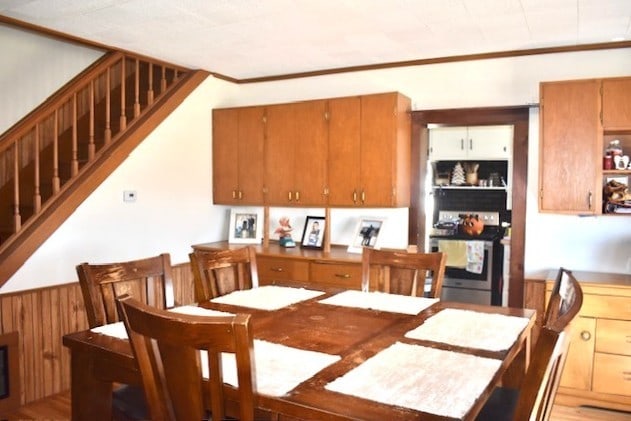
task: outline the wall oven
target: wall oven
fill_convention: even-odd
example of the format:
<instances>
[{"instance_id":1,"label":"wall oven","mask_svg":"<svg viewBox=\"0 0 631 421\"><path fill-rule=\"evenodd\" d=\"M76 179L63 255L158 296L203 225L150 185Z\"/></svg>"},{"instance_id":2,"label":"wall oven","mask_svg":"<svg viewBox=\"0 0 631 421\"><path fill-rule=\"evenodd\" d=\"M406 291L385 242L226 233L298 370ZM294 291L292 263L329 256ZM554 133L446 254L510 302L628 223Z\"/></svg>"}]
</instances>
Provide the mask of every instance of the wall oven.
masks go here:
<instances>
[{"instance_id":1,"label":"wall oven","mask_svg":"<svg viewBox=\"0 0 631 421\"><path fill-rule=\"evenodd\" d=\"M502 236L502 230L499 224L499 212L475 212L465 211L461 212L447 211L439 211L439 221L458 220L460 214L471 214L478 215L485 223L483 232L477 236L470 236L457 229L452 233L443 232L431 234L429 243L432 251L448 251L448 264L446 268L442 291L441 299L451 301L467 302L479 304L494 305L502 305L502 278L503 248L499 242ZM453 244L447 244L452 241L466 242L476 242L470 246L479 247L478 252L483 250L481 261L481 270L472 270L468 267L450 266L450 260L449 253L454 251ZM482 255L482 253L478 253L478 260ZM469 250L470 245L466 245L466 250Z\"/></svg>"}]
</instances>

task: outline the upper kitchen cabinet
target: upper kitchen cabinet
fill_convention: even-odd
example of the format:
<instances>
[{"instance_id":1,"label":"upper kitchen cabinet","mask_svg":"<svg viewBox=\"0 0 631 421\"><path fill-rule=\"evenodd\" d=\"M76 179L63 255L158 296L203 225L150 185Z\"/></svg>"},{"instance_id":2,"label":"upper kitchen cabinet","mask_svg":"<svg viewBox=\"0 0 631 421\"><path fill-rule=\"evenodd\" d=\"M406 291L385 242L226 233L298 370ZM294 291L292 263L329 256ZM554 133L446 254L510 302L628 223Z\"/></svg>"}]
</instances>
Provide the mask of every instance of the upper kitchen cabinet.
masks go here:
<instances>
[{"instance_id":1,"label":"upper kitchen cabinet","mask_svg":"<svg viewBox=\"0 0 631 421\"><path fill-rule=\"evenodd\" d=\"M333 206L396 207L409 206L410 196L410 134L411 126L409 98L397 93L386 93L356 97L336 98L328 101L329 113L329 196L328 205Z\"/></svg>"},{"instance_id":2,"label":"upper kitchen cabinet","mask_svg":"<svg viewBox=\"0 0 631 421\"><path fill-rule=\"evenodd\" d=\"M276 206L326 206L327 135L326 100L316 100L267 106L267 122L265 164L265 204Z\"/></svg>"},{"instance_id":3,"label":"upper kitchen cabinet","mask_svg":"<svg viewBox=\"0 0 631 421\"><path fill-rule=\"evenodd\" d=\"M602 80L602 122L604 130L631 130L631 78L612 78Z\"/></svg>"},{"instance_id":4,"label":"upper kitchen cabinet","mask_svg":"<svg viewBox=\"0 0 631 421\"><path fill-rule=\"evenodd\" d=\"M554 82L543 82L540 86L540 139L539 180L540 186L539 209L543 212L550 212L576 214L599 214L601 209L602 187L601 169L602 165L602 129L600 119L600 81L596 79Z\"/></svg>"},{"instance_id":5,"label":"upper kitchen cabinet","mask_svg":"<svg viewBox=\"0 0 631 421\"><path fill-rule=\"evenodd\" d=\"M361 204L360 199L361 192L360 187L360 166L361 162L360 151L361 139L360 135L361 115L361 101L360 96L354 97L336 98L328 101L328 141L329 145L328 158L329 197L327 202L332 206L356 206Z\"/></svg>"},{"instance_id":6,"label":"upper kitchen cabinet","mask_svg":"<svg viewBox=\"0 0 631 421\"><path fill-rule=\"evenodd\" d=\"M360 134L361 138L360 153L360 180L361 192L360 197L362 205L371 207L384 206L398 207L409 206L410 200L411 124L411 100L399 93L386 93L361 96L361 119Z\"/></svg>"},{"instance_id":7,"label":"upper kitchen cabinet","mask_svg":"<svg viewBox=\"0 0 631 421\"><path fill-rule=\"evenodd\" d=\"M491 126L449 127L437 127L431 129L429 140L430 145L429 156L431 161L448 160L512 160L513 125L493 125Z\"/></svg>"},{"instance_id":8,"label":"upper kitchen cabinet","mask_svg":"<svg viewBox=\"0 0 631 421\"><path fill-rule=\"evenodd\" d=\"M265 116L265 107L252 107L217 109L213 110L213 197L214 203L219 204L257 205L263 203L263 162L261 158L264 150Z\"/></svg>"}]
</instances>

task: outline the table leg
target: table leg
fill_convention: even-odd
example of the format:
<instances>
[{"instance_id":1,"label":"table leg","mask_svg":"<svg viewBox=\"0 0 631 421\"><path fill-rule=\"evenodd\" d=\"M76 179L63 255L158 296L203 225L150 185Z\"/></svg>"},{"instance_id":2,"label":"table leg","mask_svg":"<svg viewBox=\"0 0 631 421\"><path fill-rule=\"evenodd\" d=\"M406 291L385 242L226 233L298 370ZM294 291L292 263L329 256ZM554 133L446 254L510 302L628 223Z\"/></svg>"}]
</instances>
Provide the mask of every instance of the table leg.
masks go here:
<instances>
[{"instance_id":1,"label":"table leg","mask_svg":"<svg viewBox=\"0 0 631 421\"><path fill-rule=\"evenodd\" d=\"M71 351L71 413L73 421L92 420L90 421L103 420L111 421L112 413L112 382L100 380L93 374L94 364L92 357L84 352L75 351Z\"/></svg>"}]
</instances>

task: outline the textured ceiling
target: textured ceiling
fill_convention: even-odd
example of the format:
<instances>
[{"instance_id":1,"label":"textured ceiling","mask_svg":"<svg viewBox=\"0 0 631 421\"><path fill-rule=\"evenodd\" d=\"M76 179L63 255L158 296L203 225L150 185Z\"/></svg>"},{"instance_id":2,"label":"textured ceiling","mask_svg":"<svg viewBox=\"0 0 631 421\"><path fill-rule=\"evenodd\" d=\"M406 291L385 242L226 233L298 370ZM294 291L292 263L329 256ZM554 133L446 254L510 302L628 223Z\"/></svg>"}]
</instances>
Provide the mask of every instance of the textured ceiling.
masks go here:
<instances>
[{"instance_id":1,"label":"textured ceiling","mask_svg":"<svg viewBox=\"0 0 631 421\"><path fill-rule=\"evenodd\" d=\"M631 0L0 0L0 14L15 19L102 44L146 55L191 68L199 68L237 79L244 79L459 55L610 42L631 39Z\"/></svg>"}]
</instances>

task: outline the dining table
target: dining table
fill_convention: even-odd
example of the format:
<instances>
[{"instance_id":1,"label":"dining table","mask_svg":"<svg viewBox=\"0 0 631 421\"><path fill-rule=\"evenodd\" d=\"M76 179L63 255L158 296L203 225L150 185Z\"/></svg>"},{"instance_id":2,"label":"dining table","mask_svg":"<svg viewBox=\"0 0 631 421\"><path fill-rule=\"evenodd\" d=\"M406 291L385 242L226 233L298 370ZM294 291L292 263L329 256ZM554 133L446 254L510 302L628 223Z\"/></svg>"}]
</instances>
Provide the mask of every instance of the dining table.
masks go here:
<instances>
[{"instance_id":1,"label":"dining table","mask_svg":"<svg viewBox=\"0 0 631 421\"><path fill-rule=\"evenodd\" d=\"M436 299L349 290L324 291L282 286L263 286L229 294L212 300L182 307L182 313L212 315L246 313L251 315L257 386L255 401L257 419L318 420L474 420L496 385L519 387L528 364L531 346L530 339L535 320L535 310L443 301ZM73 420L110 420L112 412L112 388L119 383L141 385L141 379L124 327L119 323L64 335L63 342L71 354L71 407ZM239 408L235 385L227 379L231 370L224 368L226 408ZM224 358L224 365L231 362Z\"/></svg>"}]
</instances>

